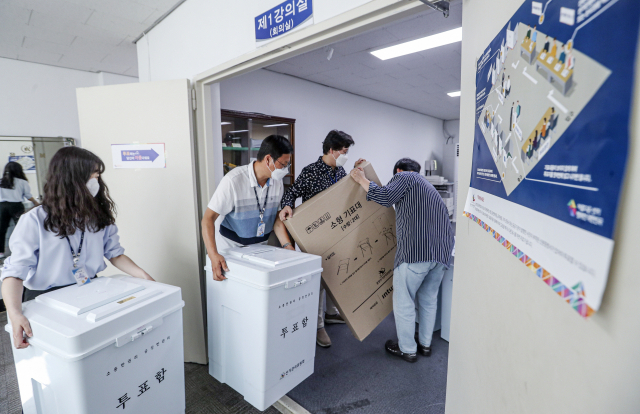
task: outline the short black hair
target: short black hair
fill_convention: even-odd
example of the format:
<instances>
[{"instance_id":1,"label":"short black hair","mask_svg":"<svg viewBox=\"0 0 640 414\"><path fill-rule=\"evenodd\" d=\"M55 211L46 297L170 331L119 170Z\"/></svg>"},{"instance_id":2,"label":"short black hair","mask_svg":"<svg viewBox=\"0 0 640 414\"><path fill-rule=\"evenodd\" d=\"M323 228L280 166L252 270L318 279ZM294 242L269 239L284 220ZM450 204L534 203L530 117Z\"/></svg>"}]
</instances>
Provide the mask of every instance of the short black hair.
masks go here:
<instances>
[{"instance_id":1,"label":"short black hair","mask_svg":"<svg viewBox=\"0 0 640 414\"><path fill-rule=\"evenodd\" d=\"M294 151L292 146L288 139L280 135L271 135L263 140L257 155L257 160L262 161L266 155L270 155L275 160L279 159L282 155L287 154L293 154Z\"/></svg>"},{"instance_id":2,"label":"short black hair","mask_svg":"<svg viewBox=\"0 0 640 414\"><path fill-rule=\"evenodd\" d=\"M336 151L340 150L344 148L348 148L355 143L350 135L342 131L336 130L331 130L328 134L323 142L323 154L328 154L330 149Z\"/></svg>"},{"instance_id":3,"label":"short black hair","mask_svg":"<svg viewBox=\"0 0 640 414\"><path fill-rule=\"evenodd\" d=\"M419 172L421 171L421 167L419 163L412 159L408 158L402 158L395 164L393 172L394 176L397 172L397 168L403 171Z\"/></svg>"}]
</instances>

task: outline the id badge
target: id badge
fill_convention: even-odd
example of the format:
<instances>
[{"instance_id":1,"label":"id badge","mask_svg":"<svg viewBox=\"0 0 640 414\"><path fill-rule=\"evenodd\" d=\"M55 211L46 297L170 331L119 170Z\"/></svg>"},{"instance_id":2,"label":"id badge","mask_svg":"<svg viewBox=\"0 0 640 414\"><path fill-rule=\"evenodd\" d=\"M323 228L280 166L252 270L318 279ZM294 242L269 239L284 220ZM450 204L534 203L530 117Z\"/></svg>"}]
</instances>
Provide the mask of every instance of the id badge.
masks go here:
<instances>
[{"instance_id":1,"label":"id badge","mask_svg":"<svg viewBox=\"0 0 640 414\"><path fill-rule=\"evenodd\" d=\"M266 226L264 222L262 222L258 225L257 232L257 237L260 237L264 236Z\"/></svg>"},{"instance_id":2,"label":"id badge","mask_svg":"<svg viewBox=\"0 0 640 414\"><path fill-rule=\"evenodd\" d=\"M76 281L78 285L84 285L90 283L91 280L84 266L83 267L77 268L72 270L72 272Z\"/></svg>"}]
</instances>

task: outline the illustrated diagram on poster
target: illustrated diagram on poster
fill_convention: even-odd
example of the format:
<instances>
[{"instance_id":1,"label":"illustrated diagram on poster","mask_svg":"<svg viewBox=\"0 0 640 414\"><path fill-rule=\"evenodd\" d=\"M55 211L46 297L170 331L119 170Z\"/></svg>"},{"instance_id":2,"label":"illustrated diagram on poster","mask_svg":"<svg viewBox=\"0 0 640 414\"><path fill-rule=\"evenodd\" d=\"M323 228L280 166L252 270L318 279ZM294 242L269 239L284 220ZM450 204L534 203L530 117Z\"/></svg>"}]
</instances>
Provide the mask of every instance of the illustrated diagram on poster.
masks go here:
<instances>
[{"instance_id":1,"label":"illustrated diagram on poster","mask_svg":"<svg viewBox=\"0 0 640 414\"><path fill-rule=\"evenodd\" d=\"M166 168L165 149L165 143L158 144L111 144L112 151L113 167L118 169L127 168L141 169L142 168Z\"/></svg>"},{"instance_id":2,"label":"illustrated diagram on poster","mask_svg":"<svg viewBox=\"0 0 640 414\"><path fill-rule=\"evenodd\" d=\"M640 3L633 0L526 0L477 61L476 82L476 117L471 185L464 214L480 225L528 267L583 316L589 316L599 308L606 284L614 244L613 235L619 197L625 168L629 138L628 134L640 11Z\"/></svg>"}]
</instances>

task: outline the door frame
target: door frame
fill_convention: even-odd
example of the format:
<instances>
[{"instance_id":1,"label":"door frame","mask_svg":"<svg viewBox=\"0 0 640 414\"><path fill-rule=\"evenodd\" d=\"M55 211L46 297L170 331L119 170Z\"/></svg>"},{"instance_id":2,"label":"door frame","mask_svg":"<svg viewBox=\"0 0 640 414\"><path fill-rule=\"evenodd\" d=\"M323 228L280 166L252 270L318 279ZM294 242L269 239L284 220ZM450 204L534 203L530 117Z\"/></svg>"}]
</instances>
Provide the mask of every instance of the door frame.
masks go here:
<instances>
[{"instance_id":1,"label":"door frame","mask_svg":"<svg viewBox=\"0 0 640 414\"><path fill-rule=\"evenodd\" d=\"M192 94L195 111L195 137L197 152L200 202L203 211L223 176L223 168L215 168L222 161L222 147L214 144L221 142L220 115L220 82L264 67L357 35L429 9L420 1L388 0L373 0L363 5L324 21L295 32L195 76L192 82Z\"/></svg>"}]
</instances>

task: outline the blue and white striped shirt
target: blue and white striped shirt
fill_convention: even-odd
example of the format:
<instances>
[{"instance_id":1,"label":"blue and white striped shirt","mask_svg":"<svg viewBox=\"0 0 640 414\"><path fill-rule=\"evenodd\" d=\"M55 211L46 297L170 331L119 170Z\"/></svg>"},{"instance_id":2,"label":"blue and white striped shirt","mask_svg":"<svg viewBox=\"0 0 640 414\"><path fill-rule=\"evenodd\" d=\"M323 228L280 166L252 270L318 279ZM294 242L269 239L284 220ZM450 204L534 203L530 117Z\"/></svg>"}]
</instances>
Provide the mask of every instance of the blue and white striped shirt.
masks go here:
<instances>
[{"instance_id":1,"label":"blue and white striped shirt","mask_svg":"<svg viewBox=\"0 0 640 414\"><path fill-rule=\"evenodd\" d=\"M450 224L448 211L438 192L426 178L415 172L403 172L395 174L386 186L380 187L371 180L366 200L373 201L388 208L395 204L396 210L396 231L398 240L394 266L396 268L403 263L436 262L448 266L450 258L454 245L454 234Z\"/></svg>"}]
</instances>

